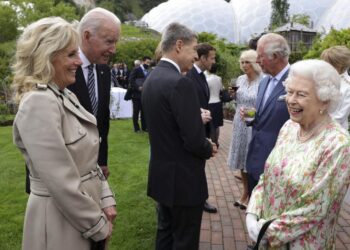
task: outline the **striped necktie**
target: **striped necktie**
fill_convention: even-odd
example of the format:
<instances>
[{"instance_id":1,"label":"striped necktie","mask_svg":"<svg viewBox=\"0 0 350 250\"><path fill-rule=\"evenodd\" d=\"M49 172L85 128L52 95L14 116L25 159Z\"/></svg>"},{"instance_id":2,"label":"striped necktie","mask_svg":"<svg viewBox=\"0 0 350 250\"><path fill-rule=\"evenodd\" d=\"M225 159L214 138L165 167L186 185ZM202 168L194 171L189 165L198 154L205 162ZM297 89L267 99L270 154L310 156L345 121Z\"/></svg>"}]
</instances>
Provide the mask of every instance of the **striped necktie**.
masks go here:
<instances>
[{"instance_id":1,"label":"striped necktie","mask_svg":"<svg viewBox=\"0 0 350 250\"><path fill-rule=\"evenodd\" d=\"M94 68L94 64L90 64L88 67L88 83L87 85L90 99L92 110L93 113L96 118L97 115L98 105L95 88L95 80L93 68Z\"/></svg>"}]
</instances>

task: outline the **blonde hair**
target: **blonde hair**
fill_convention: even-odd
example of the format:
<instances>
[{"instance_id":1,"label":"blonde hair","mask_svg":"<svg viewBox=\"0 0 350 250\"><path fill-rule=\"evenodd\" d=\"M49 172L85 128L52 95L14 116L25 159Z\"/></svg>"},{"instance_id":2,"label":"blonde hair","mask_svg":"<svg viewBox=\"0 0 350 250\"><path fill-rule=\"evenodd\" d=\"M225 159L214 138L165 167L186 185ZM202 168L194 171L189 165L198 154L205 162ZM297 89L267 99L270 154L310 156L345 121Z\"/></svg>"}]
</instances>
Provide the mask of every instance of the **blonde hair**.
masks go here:
<instances>
[{"instance_id":1,"label":"blonde hair","mask_svg":"<svg viewBox=\"0 0 350 250\"><path fill-rule=\"evenodd\" d=\"M253 68L253 69L257 75L260 75L262 71L261 67L260 66L256 61L258 56L256 51L251 49L250 50L246 50L241 53L239 61L249 61L251 64ZM242 65L240 63L240 69L243 71Z\"/></svg>"},{"instance_id":2,"label":"blonde hair","mask_svg":"<svg viewBox=\"0 0 350 250\"><path fill-rule=\"evenodd\" d=\"M15 101L19 103L24 93L32 90L36 84L48 84L53 79L55 72L52 63L54 56L59 52L71 45L79 46L79 36L72 24L59 17L49 17L38 20L26 27L17 42L17 48L15 56L15 62L12 67L14 75L12 86L15 92Z\"/></svg>"},{"instance_id":3,"label":"blonde hair","mask_svg":"<svg viewBox=\"0 0 350 250\"><path fill-rule=\"evenodd\" d=\"M334 46L324 50L321 55L321 59L326 61L336 68L339 73L340 74L344 73L346 70L350 68L350 49L345 46Z\"/></svg>"}]
</instances>

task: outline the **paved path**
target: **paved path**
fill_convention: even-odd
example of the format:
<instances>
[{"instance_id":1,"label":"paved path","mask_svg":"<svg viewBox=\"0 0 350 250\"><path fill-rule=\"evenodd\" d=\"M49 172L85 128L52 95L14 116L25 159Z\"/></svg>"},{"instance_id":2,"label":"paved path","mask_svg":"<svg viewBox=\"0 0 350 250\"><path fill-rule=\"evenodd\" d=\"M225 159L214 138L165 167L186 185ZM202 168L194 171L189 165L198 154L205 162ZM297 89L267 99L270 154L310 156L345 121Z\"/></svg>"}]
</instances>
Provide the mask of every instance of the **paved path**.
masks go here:
<instances>
[{"instance_id":1,"label":"paved path","mask_svg":"<svg viewBox=\"0 0 350 250\"><path fill-rule=\"evenodd\" d=\"M236 180L231 170L227 167L226 163L232 129L232 124L226 121L224 125L221 129L219 154L216 157L208 161L206 169L210 196L208 201L218 208L218 214L213 214L203 213L200 241L200 250L246 250L247 240L249 239L245 225L245 212L233 206L233 202L240 198L241 186L241 182ZM350 205L344 203L338 221L336 249L350 249Z\"/></svg>"}]
</instances>

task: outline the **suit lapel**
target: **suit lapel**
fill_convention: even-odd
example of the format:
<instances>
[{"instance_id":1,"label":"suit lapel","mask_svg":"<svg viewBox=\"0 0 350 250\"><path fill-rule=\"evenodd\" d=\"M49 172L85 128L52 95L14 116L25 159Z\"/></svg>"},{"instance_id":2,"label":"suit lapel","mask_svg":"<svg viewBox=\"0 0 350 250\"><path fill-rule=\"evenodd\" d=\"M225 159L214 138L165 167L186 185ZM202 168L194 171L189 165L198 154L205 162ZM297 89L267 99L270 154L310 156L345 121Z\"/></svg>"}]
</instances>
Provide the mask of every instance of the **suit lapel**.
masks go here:
<instances>
[{"instance_id":1,"label":"suit lapel","mask_svg":"<svg viewBox=\"0 0 350 250\"><path fill-rule=\"evenodd\" d=\"M82 105L82 106L86 107L87 110L92 113L92 109L90 99L88 90L83 71L81 67L80 66L77 70L76 75L76 83L77 85L75 89L78 90L80 90L76 93L77 97L79 94L79 99Z\"/></svg>"},{"instance_id":2,"label":"suit lapel","mask_svg":"<svg viewBox=\"0 0 350 250\"><path fill-rule=\"evenodd\" d=\"M99 65L96 65L97 80L98 92L98 110L101 110L102 106L101 108L103 97L102 95L104 86L103 85L104 81L102 80L104 77L106 73L103 69L100 69ZM99 113L99 111L96 112Z\"/></svg>"},{"instance_id":3,"label":"suit lapel","mask_svg":"<svg viewBox=\"0 0 350 250\"><path fill-rule=\"evenodd\" d=\"M192 68L192 73L193 73L198 83L203 91L204 94L205 92L205 96L209 101L209 88L206 80L201 78L200 74L197 71L195 67Z\"/></svg>"},{"instance_id":4,"label":"suit lapel","mask_svg":"<svg viewBox=\"0 0 350 250\"><path fill-rule=\"evenodd\" d=\"M285 88L282 83L287 77L289 72L290 71L286 71L285 73L280 80L276 86L271 93L264 106L261 111L261 115L262 114L266 112L268 113L268 111L272 109L271 103L275 103L272 101L274 100L280 95L284 93L285 89Z\"/></svg>"},{"instance_id":5,"label":"suit lapel","mask_svg":"<svg viewBox=\"0 0 350 250\"><path fill-rule=\"evenodd\" d=\"M265 92L267 88L270 78L271 77L264 77L260 85L261 91L258 91L258 94L256 102L256 107L259 114L262 112L262 104L263 98L265 94Z\"/></svg>"}]
</instances>

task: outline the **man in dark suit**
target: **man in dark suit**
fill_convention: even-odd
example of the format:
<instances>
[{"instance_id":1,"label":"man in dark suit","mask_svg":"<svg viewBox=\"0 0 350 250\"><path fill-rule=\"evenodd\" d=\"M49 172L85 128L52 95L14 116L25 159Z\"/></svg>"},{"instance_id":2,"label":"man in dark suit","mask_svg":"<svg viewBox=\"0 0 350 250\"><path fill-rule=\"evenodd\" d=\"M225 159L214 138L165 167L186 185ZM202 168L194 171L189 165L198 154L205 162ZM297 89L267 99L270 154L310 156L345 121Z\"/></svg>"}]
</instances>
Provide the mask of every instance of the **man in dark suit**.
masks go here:
<instances>
[{"instance_id":1,"label":"man in dark suit","mask_svg":"<svg viewBox=\"0 0 350 250\"><path fill-rule=\"evenodd\" d=\"M140 132L140 127L138 122L139 118L139 114L141 117L141 126L142 130L146 132L147 128L144 116L144 112L142 108L141 99L143 84L148 74L149 70L149 66L151 62L151 58L147 56L145 56L142 60L142 64L140 64L140 66L134 68L131 72L129 78L129 83L132 90L133 116L133 121L134 131L136 132Z\"/></svg>"},{"instance_id":2,"label":"man in dark suit","mask_svg":"<svg viewBox=\"0 0 350 250\"><path fill-rule=\"evenodd\" d=\"M288 61L290 50L287 42L281 35L270 33L262 36L258 41L257 49L258 57L257 61L260 65L263 71L267 76L262 79L259 86L256 104L256 115L252 124L253 128L252 133L252 139L249 146L246 165L248 176L248 190L250 195L252 191L258 182L260 176L263 172L265 162L276 142L279 131L285 122L289 119L289 115L284 98L286 92L282 83L286 78L290 67ZM243 112L241 109L240 114L243 118Z\"/></svg>"},{"instance_id":3,"label":"man in dark suit","mask_svg":"<svg viewBox=\"0 0 350 250\"><path fill-rule=\"evenodd\" d=\"M216 53L216 49L212 46L206 43L202 43L197 45L197 57L192 69L188 71L187 76L194 81L196 86L197 92L199 99L201 108L205 110L209 110L209 97L210 99L209 87L204 74L204 70L210 70L212 66L215 62ZM211 213L216 213L217 211L216 207L212 206L206 201L204 205L204 211ZM211 123L210 121L205 124L205 129L207 138L210 138Z\"/></svg>"},{"instance_id":4,"label":"man in dark suit","mask_svg":"<svg viewBox=\"0 0 350 250\"><path fill-rule=\"evenodd\" d=\"M119 39L121 26L120 21L113 13L101 8L95 8L87 13L82 19L79 24L79 32L81 36L80 57L83 63L78 69L76 73L76 83L71 85L69 89L76 94L82 106L90 112L95 115L100 136L100 145L98 163L107 179L109 174L108 165L108 140L107 140L109 129L109 107L111 80L111 75L109 67L107 65L110 58L116 51L116 44Z\"/></svg>"},{"instance_id":5,"label":"man in dark suit","mask_svg":"<svg viewBox=\"0 0 350 250\"><path fill-rule=\"evenodd\" d=\"M182 24L174 23L169 25L163 33L161 44L163 57L147 78L143 86L142 102L145 112L146 121L148 126L151 151L149 166L148 189L147 194L158 202L158 226L156 240L156 249L183 249L194 250L198 249L200 228L203 208L204 203L208 196L205 172L205 161L216 153L216 146L206 139L200 111L200 105L195 83L181 74L191 69L196 53L197 35Z\"/></svg>"}]
</instances>

